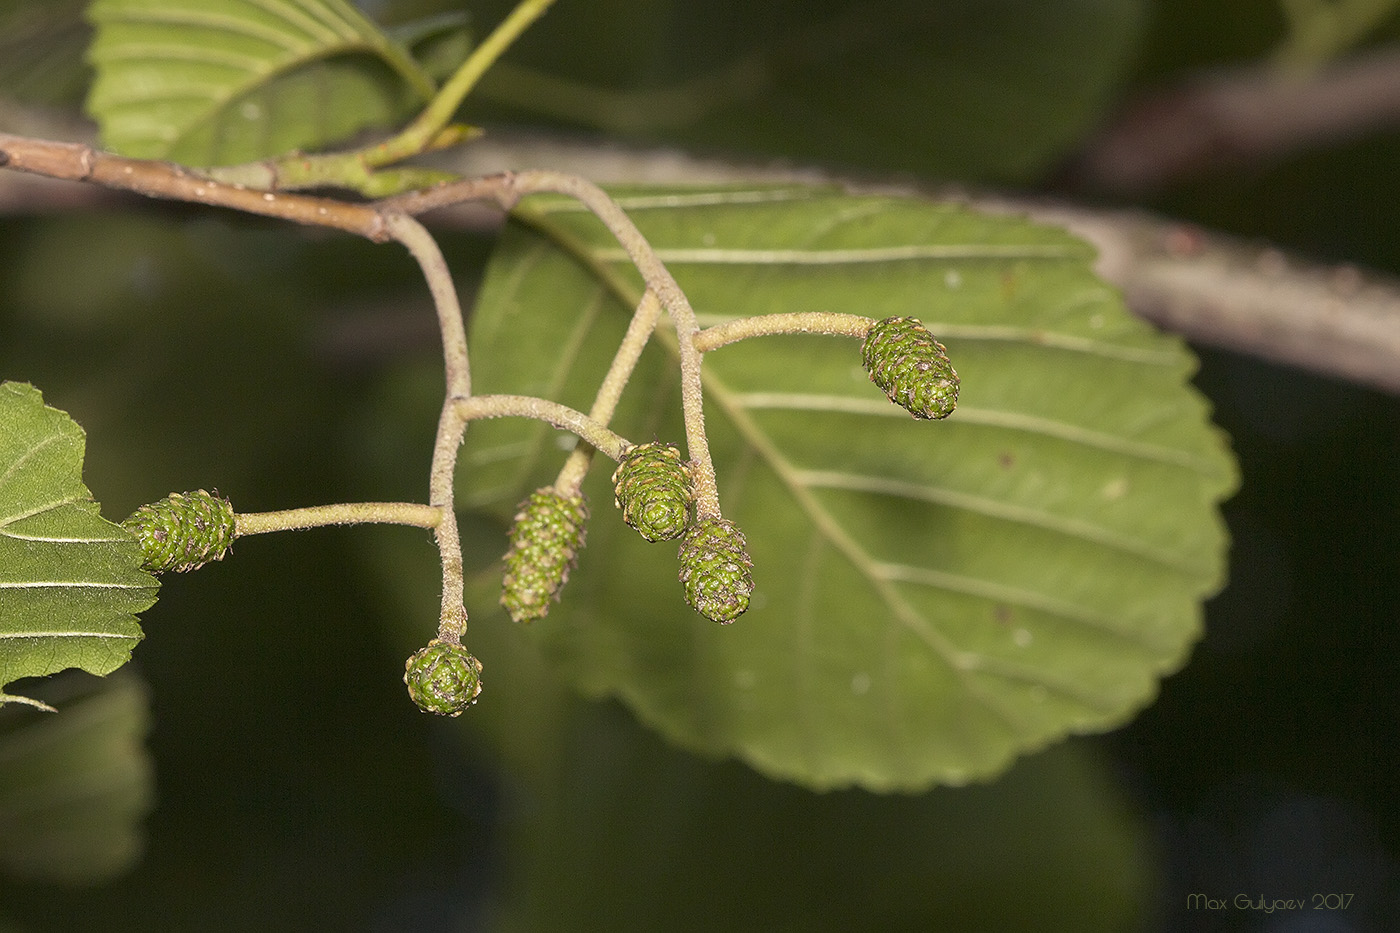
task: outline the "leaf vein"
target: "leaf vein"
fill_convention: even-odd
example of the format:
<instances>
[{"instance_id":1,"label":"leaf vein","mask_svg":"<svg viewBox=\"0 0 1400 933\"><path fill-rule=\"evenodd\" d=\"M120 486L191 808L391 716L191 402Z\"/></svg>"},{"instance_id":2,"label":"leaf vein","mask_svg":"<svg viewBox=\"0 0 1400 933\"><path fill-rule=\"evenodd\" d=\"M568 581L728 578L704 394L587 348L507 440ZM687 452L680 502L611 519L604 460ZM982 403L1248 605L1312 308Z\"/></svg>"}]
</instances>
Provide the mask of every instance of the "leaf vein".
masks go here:
<instances>
[{"instance_id":1,"label":"leaf vein","mask_svg":"<svg viewBox=\"0 0 1400 933\"><path fill-rule=\"evenodd\" d=\"M104 589L132 589L136 590L153 588L147 583L127 583L103 581L8 581L0 580L0 589L85 588Z\"/></svg>"},{"instance_id":2,"label":"leaf vein","mask_svg":"<svg viewBox=\"0 0 1400 933\"><path fill-rule=\"evenodd\" d=\"M1080 605L1060 600L1042 593L1019 588L995 581L961 575L933 569L894 563L878 563L875 568L887 580L924 586L987 599L1000 603L1037 611L1086 626L1104 634L1115 637L1149 650L1157 650L1143 634L1121 626L1116 619Z\"/></svg>"},{"instance_id":3,"label":"leaf vein","mask_svg":"<svg viewBox=\"0 0 1400 933\"><path fill-rule=\"evenodd\" d=\"M669 248L657 247L657 257L669 265L850 265L915 261L1024 260L1057 260L1082 258L1082 249L1060 245L1038 244L966 244L952 245L913 244L896 246L838 249ZM620 248L594 248L594 253L600 261L611 263L629 262L626 251Z\"/></svg>"},{"instance_id":4,"label":"leaf vein","mask_svg":"<svg viewBox=\"0 0 1400 933\"><path fill-rule=\"evenodd\" d=\"M141 635L130 633L87 631L36 630L20 632L8 631L0 631L0 639L57 638L70 638L84 637L127 640L140 640Z\"/></svg>"},{"instance_id":5,"label":"leaf vein","mask_svg":"<svg viewBox=\"0 0 1400 933\"><path fill-rule=\"evenodd\" d=\"M924 501L1043 529L1146 559L1185 573L1192 573L1196 568L1191 562L1172 551L1147 545L1137 539L1105 527L1055 514L940 487L863 474L854 474L835 471L798 471L797 481L811 488L835 489Z\"/></svg>"},{"instance_id":6,"label":"leaf vein","mask_svg":"<svg viewBox=\"0 0 1400 933\"><path fill-rule=\"evenodd\" d=\"M1210 465L1186 451L1132 440L1087 429L1070 423L1019 413L959 405L954 417L958 424L1018 431L1057 438L1097 449L1138 459L1185 467L1207 475L1216 472ZM796 410L883 417L909 422L909 415L883 398L858 398L849 396L808 393L755 392L737 394L735 399L746 408L757 410Z\"/></svg>"},{"instance_id":7,"label":"leaf vein","mask_svg":"<svg viewBox=\"0 0 1400 933\"><path fill-rule=\"evenodd\" d=\"M27 450L13 461L0 476L0 487L9 482L19 469L27 462L48 446L64 439L63 435L55 434L45 438L37 444Z\"/></svg>"}]
</instances>

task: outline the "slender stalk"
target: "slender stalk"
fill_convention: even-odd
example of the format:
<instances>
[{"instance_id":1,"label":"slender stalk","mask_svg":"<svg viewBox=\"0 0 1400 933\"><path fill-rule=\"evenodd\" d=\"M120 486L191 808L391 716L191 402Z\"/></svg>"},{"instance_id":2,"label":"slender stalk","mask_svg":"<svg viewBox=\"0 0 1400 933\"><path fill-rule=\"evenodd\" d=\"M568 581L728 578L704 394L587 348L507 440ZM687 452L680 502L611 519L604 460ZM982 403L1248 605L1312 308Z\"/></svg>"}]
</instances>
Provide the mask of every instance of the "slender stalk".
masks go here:
<instances>
[{"instance_id":1,"label":"slender stalk","mask_svg":"<svg viewBox=\"0 0 1400 933\"><path fill-rule=\"evenodd\" d=\"M390 213L384 216L389 235L404 245L418 262L428 284L436 308L443 347L446 394L439 421L430 470L429 504L440 510L440 519L434 528L443 570L443 588L438 639L450 643L459 643L467 623L464 599L464 571L454 506L454 484L456 460L467 422L456 405L471 396L469 357L463 318L449 268L435 240L419 222L406 214Z\"/></svg>"},{"instance_id":2,"label":"slender stalk","mask_svg":"<svg viewBox=\"0 0 1400 933\"><path fill-rule=\"evenodd\" d=\"M695 338L696 348L703 353L752 337L789 334L815 334L864 338L875 320L867 317L833 312L800 312L757 316L741 318L708 328L698 333Z\"/></svg>"},{"instance_id":3,"label":"slender stalk","mask_svg":"<svg viewBox=\"0 0 1400 933\"><path fill-rule=\"evenodd\" d=\"M416 503L390 502L366 502L362 503L344 503L259 513L238 513L235 517L235 537L281 531L298 530L330 526L374 523L406 525L430 529L436 528L442 518L442 510L433 506Z\"/></svg>"},{"instance_id":4,"label":"slender stalk","mask_svg":"<svg viewBox=\"0 0 1400 933\"><path fill-rule=\"evenodd\" d=\"M536 193L564 194L580 202L601 221L615 237L675 325L680 361L682 402L689 454L694 471L698 516L719 518L720 512L715 474L704 427L701 354L693 342L699 328L694 311L673 276L629 217L602 189L578 176L545 170L530 170L480 178L461 184L452 183L402 196L382 203L415 214L467 200L493 197L507 209L521 196Z\"/></svg>"},{"instance_id":5,"label":"slender stalk","mask_svg":"<svg viewBox=\"0 0 1400 933\"><path fill-rule=\"evenodd\" d=\"M366 160L370 165L381 166L418 154L429 148L444 129L466 96L476 85L482 76L523 32L545 13L555 0L522 0L513 10L469 56L441 88L429 104L412 123L396 136L376 146L367 153Z\"/></svg>"},{"instance_id":6,"label":"slender stalk","mask_svg":"<svg viewBox=\"0 0 1400 933\"><path fill-rule=\"evenodd\" d=\"M470 365L464 319L450 270L436 241L422 224L407 214L388 211L383 218L389 234L406 247L418 262L424 274L434 301L443 347L447 391L449 396L464 398L471 395Z\"/></svg>"},{"instance_id":7,"label":"slender stalk","mask_svg":"<svg viewBox=\"0 0 1400 933\"><path fill-rule=\"evenodd\" d=\"M688 299L649 243L622 209L602 189L579 177L551 171L535 170L515 174L515 188L522 194L536 192L556 192L575 198L599 218L618 241L673 321L679 345L682 403L689 455L694 472L698 517L715 518L720 515L716 476L705 433L701 376L701 355L693 341L700 328Z\"/></svg>"},{"instance_id":8,"label":"slender stalk","mask_svg":"<svg viewBox=\"0 0 1400 933\"><path fill-rule=\"evenodd\" d=\"M499 417L525 417L543 421L557 428L575 434L587 444L615 460L632 444L625 438L608 429L605 424L572 408L544 399L531 396L504 395L474 396L456 400L455 407L459 416L466 422Z\"/></svg>"},{"instance_id":9,"label":"slender stalk","mask_svg":"<svg viewBox=\"0 0 1400 933\"><path fill-rule=\"evenodd\" d=\"M467 625L464 588L464 571L459 534L455 517L454 486L456 458L467 424L455 407L456 400L449 393L440 415L430 472L430 503L441 510L441 518L434 530L440 554L443 582L438 639L445 642L459 643Z\"/></svg>"},{"instance_id":10,"label":"slender stalk","mask_svg":"<svg viewBox=\"0 0 1400 933\"><path fill-rule=\"evenodd\" d=\"M644 293L609 368L601 384L589 413L591 419L605 426L610 422L622 393L659 319L662 309L654 292L648 289ZM577 446L565 461L554 484L555 488L563 494L576 496L591 464L597 445L591 444ZM604 448L604 453L616 460L620 459L621 450L615 455Z\"/></svg>"}]
</instances>

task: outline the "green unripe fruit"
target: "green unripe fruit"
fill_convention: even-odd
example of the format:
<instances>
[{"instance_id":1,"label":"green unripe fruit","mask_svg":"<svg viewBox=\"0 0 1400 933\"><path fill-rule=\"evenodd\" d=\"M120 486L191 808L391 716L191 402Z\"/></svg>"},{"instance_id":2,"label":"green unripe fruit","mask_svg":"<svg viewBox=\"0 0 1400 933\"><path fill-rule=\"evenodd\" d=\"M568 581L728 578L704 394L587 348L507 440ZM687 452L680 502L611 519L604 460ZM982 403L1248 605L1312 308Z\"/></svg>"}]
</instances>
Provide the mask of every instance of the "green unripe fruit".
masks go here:
<instances>
[{"instance_id":1,"label":"green unripe fruit","mask_svg":"<svg viewBox=\"0 0 1400 933\"><path fill-rule=\"evenodd\" d=\"M708 518L697 522L681 544L679 551L680 577L687 602L698 612L713 621L723 624L731 623L747 609L754 584L750 571L752 562L747 552L745 536L734 523L723 519Z\"/></svg>"},{"instance_id":2,"label":"green unripe fruit","mask_svg":"<svg viewBox=\"0 0 1400 933\"><path fill-rule=\"evenodd\" d=\"M155 572L168 571L187 572L224 557L235 538L235 514L230 501L203 490L184 493L174 493L155 503L141 506L122 523L122 527L137 537L144 551L144 569Z\"/></svg>"},{"instance_id":3,"label":"green unripe fruit","mask_svg":"<svg viewBox=\"0 0 1400 933\"><path fill-rule=\"evenodd\" d=\"M945 347L937 341L918 319L911 317L894 317L879 321L870 328L862 346L862 362L871 379L893 401L920 419L940 419L948 417L955 409L959 391L959 379L947 356Z\"/></svg>"},{"instance_id":4,"label":"green unripe fruit","mask_svg":"<svg viewBox=\"0 0 1400 933\"><path fill-rule=\"evenodd\" d=\"M407 660L404 680L411 698L418 707L426 712L455 717L474 703L481 690L481 663L459 644L444 642L434 639Z\"/></svg>"},{"instance_id":5,"label":"green unripe fruit","mask_svg":"<svg viewBox=\"0 0 1400 933\"><path fill-rule=\"evenodd\" d=\"M690 525L695 498L691 468L676 447L658 442L653 442L632 447L625 453L612 477L615 489L615 505L623 511L623 520L650 543L680 538Z\"/></svg>"},{"instance_id":6,"label":"green unripe fruit","mask_svg":"<svg viewBox=\"0 0 1400 933\"><path fill-rule=\"evenodd\" d=\"M521 503L510 532L510 546L504 557L505 565L501 602L515 622L527 622L544 617L576 563L577 554L584 544L587 507L583 496L563 497L551 487L545 487L533 493Z\"/></svg>"}]
</instances>

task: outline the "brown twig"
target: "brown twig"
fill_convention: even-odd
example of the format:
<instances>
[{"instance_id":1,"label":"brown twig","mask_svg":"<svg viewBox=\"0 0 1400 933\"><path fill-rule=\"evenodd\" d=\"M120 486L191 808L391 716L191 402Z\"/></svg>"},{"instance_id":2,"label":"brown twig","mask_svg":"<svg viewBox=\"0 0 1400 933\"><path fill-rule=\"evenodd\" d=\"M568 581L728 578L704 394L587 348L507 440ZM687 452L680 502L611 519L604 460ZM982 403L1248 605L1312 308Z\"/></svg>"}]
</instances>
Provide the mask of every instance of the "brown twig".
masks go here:
<instances>
[{"instance_id":1,"label":"brown twig","mask_svg":"<svg viewBox=\"0 0 1400 933\"><path fill-rule=\"evenodd\" d=\"M963 193L959 196L973 207L1019 213L1039 221L1068 227L1100 249L1100 274L1121 288L1135 312L1184 337L1400 393L1400 281L1349 266L1319 266L1271 249L1136 212L1095 210L1059 203ZM198 178L168 164L125 160L84 147L0 134L0 164L53 177L91 180L156 196L236 207L249 200L257 213L342 229L380 241L386 237L376 206L282 193L269 203L258 191L207 187L202 198L192 197ZM602 182L643 179L655 183L755 182L850 183L817 170L737 165L728 161L696 159L673 151L639 151L557 139L495 133L458 154L451 167L462 174L497 172L505 165L551 165L576 171ZM496 175L457 192L494 201L489 214L474 208L467 216L473 225L496 225L511 199ZM410 195L393 200L396 210L409 214L444 207L439 195ZM462 205L438 215L438 220L464 216ZM883 186L879 191L930 194L903 187ZM241 199L238 203L216 200L224 194ZM138 188L135 182L149 179L157 183ZM103 166L96 174L83 166Z\"/></svg>"},{"instance_id":2,"label":"brown twig","mask_svg":"<svg viewBox=\"0 0 1400 933\"><path fill-rule=\"evenodd\" d=\"M982 209L1010 211L1064 227L1099 248L1098 273L1121 289L1132 311L1163 328L1200 343L1222 347L1400 394L1400 280L1350 266L1312 263L1264 244L1230 237L1136 211L1089 210L1065 204L985 197L970 200Z\"/></svg>"},{"instance_id":3,"label":"brown twig","mask_svg":"<svg viewBox=\"0 0 1400 933\"><path fill-rule=\"evenodd\" d=\"M1337 142L1400 122L1400 49L1392 47L1350 57L1313 72L1304 73L1269 64L1219 70L1129 102L1118 117L1099 133L1065 170L1065 183L1076 189L1128 195L1145 194L1184 179L1233 166L1260 164L1294 151Z\"/></svg>"},{"instance_id":4,"label":"brown twig","mask_svg":"<svg viewBox=\"0 0 1400 933\"><path fill-rule=\"evenodd\" d=\"M268 192L217 182L172 163L122 157L81 144L47 141L0 133L0 167L60 179L91 183L110 188L130 191L150 197L225 207L249 213L351 232L379 243L389 240L382 213L371 206L333 199L285 192Z\"/></svg>"}]
</instances>

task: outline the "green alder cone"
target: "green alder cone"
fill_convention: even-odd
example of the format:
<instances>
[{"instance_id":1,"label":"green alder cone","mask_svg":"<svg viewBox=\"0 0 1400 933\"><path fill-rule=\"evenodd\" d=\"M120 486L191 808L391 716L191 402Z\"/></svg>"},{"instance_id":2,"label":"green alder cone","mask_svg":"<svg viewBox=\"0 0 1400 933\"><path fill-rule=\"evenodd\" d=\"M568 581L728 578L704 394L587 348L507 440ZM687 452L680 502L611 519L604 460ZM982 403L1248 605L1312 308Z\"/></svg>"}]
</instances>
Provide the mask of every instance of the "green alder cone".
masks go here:
<instances>
[{"instance_id":1,"label":"green alder cone","mask_svg":"<svg viewBox=\"0 0 1400 933\"><path fill-rule=\"evenodd\" d=\"M862 362L870 377L893 402L906 409L917 419L944 419L955 410L959 389L959 379L946 354L946 350L917 318L910 317L892 317L877 322L868 331L862 347Z\"/></svg>"},{"instance_id":2,"label":"green alder cone","mask_svg":"<svg viewBox=\"0 0 1400 933\"><path fill-rule=\"evenodd\" d=\"M700 614L720 624L729 624L747 610L754 584L750 571L752 562L747 552L745 536L734 523L724 519L708 518L697 522L680 546L679 553L680 570L679 578L684 587L686 601Z\"/></svg>"},{"instance_id":3,"label":"green alder cone","mask_svg":"<svg viewBox=\"0 0 1400 933\"><path fill-rule=\"evenodd\" d=\"M505 567L501 603L515 622L527 622L543 618L575 565L578 551L583 547L588 510L583 496L562 496L551 487L542 487L521 503L510 532L510 546L504 557Z\"/></svg>"},{"instance_id":4,"label":"green alder cone","mask_svg":"<svg viewBox=\"0 0 1400 933\"><path fill-rule=\"evenodd\" d=\"M624 521L650 543L680 538L690 526L695 499L692 471L677 447L656 442L634 446L625 453L612 477L615 488L615 505L622 510Z\"/></svg>"},{"instance_id":5,"label":"green alder cone","mask_svg":"<svg viewBox=\"0 0 1400 933\"><path fill-rule=\"evenodd\" d=\"M192 492L174 493L155 503L141 506L122 523L122 527L136 536L142 545L145 558L143 569L154 572L168 571L185 572L197 569L208 562L223 559L235 538L235 514L230 501L203 489Z\"/></svg>"},{"instance_id":6,"label":"green alder cone","mask_svg":"<svg viewBox=\"0 0 1400 933\"><path fill-rule=\"evenodd\" d=\"M482 688L480 677L482 664L459 644L445 642L435 639L407 660L404 678L410 697L422 711L455 717L474 704Z\"/></svg>"}]
</instances>

